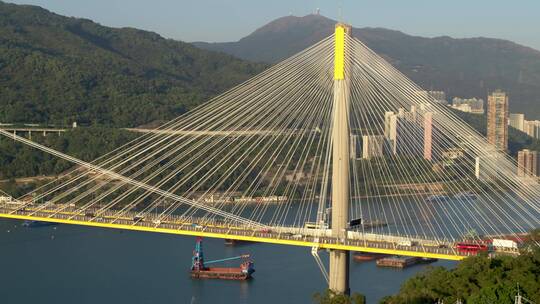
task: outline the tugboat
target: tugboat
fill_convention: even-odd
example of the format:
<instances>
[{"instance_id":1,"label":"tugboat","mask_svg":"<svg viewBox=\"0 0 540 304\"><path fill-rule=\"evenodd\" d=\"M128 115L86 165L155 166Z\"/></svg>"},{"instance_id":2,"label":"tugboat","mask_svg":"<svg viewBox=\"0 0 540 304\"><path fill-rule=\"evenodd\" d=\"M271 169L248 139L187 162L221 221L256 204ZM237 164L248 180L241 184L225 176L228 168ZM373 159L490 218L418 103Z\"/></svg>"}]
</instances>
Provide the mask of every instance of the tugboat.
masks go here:
<instances>
[{"instance_id":1,"label":"tugboat","mask_svg":"<svg viewBox=\"0 0 540 304\"><path fill-rule=\"evenodd\" d=\"M255 271L253 262L249 259L250 255L242 255L213 261L205 262L202 247L202 237L197 237L196 244L192 259L192 264L190 274L192 278L211 279L241 280L250 279ZM239 267L208 267L206 265L221 262L227 261L241 259L243 260Z\"/></svg>"},{"instance_id":2,"label":"tugboat","mask_svg":"<svg viewBox=\"0 0 540 304\"><path fill-rule=\"evenodd\" d=\"M224 241L225 246L231 246L242 245L250 243L249 241L245 241L232 239L225 239L225 243Z\"/></svg>"}]
</instances>

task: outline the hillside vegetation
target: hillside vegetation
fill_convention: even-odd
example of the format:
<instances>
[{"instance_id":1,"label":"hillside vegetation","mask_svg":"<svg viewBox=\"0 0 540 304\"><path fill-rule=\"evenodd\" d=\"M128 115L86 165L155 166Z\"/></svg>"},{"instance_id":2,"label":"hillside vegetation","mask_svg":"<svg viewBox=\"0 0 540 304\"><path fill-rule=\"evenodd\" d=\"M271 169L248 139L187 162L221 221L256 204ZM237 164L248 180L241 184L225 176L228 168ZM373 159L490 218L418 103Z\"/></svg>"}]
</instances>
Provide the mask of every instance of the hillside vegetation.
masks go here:
<instances>
[{"instance_id":1,"label":"hillside vegetation","mask_svg":"<svg viewBox=\"0 0 540 304\"><path fill-rule=\"evenodd\" d=\"M168 120L260 72L266 65L249 63L227 55L199 49L190 44L163 38L155 33L129 28L116 29L102 26L89 20L61 16L35 6L17 5L0 2L0 122L11 122L66 124L76 121L80 124L104 124L124 127L135 126L158 120Z\"/></svg>"},{"instance_id":2,"label":"hillside vegetation","mask_svg":"<svg viewBox=\"0 0 540 304\"><path fill-rule=\"evenodd\" d=\"M39 180L41 176L54 177L72 168L73 164L64 160L5 137L0 137L0 190L17 197L48 181L48 179ZM123 130L100 127L80 128L72 129L60 136L51 134L43 136L39 133L32 133L32 140L85 161L91 161L119 147L135 138L136 134ZM33 181L18 183L14 179L23 177L37 177Z\"/></svg>"},{"instance_id":3,"label":"hillside vegetation","mask_svg":"<svg viewBox=\"0 0 540 304\"><path fill-rule=\"evenodd\" d=\"M534 303L540 303L540 248L536 245L532 245L518 257L504 256L493 258L485 256L470 257L460 262L455 269L447 269L443 267L434 267L406 281L402 286L398 294L384 298L380 303L384 304L411 304L436 303L440 301L446 303L455 303L460 300L464 303L488 303L513 304L519 288L520 294ZM531 233L534 240L539 241L540 231L536 230Z\"/></svg>"}]
</instances>

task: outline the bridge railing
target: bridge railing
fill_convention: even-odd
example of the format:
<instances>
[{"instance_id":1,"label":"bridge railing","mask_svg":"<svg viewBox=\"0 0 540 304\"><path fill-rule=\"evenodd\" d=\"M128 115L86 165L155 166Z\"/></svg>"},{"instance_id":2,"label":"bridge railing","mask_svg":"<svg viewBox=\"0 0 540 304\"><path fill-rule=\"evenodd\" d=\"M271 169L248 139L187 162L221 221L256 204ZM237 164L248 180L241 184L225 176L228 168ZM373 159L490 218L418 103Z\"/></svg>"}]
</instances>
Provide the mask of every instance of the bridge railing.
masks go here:
<instances>
[{"instance_id":1,"label":"bridge railing","mask_svg":"<svg viewBox=\"0 0 540 304\"><path fill-rule=\"evenodd\" d=\"M77 208L73 208L72 214L67 214L56 212L49 210L40 210L33 212L36 216L54 218L58 219L111 224L127 225L154 228L164 228L172 230L180 230L200 232L209 232L224 235L253 237L284 240L299 241L316 244L329 244L344 245L354 247L375 248L393 250L400 250L406 252L421 252L454 255L467 256L474 255L474 253L458 252L453 248L443 248L419 246L401 246L394 243L361 239L339 239L335 237L327 236L317 236L319 241L315 242L315 236L286 233L280 231L253 229L253 228L233 226L230 225L218 226L223 223L219 221L205 221L214 225L212 226L204 226L197 224L198 220L192 217L184 217L175 215L167 218L167 220L156 224L151 220L158 217L149 217L145 220L135 221L129 217L121 218L114 218L115 212L104 212L100 217L90 217L84 214L76 213ZM29 211L25 209L16 210L14 214L23 215L28 215ZM0 206L0 210L5 209L14 211L7 206ZM137 214L133 212L129 215Z\"/></svg>"}]
</instances>

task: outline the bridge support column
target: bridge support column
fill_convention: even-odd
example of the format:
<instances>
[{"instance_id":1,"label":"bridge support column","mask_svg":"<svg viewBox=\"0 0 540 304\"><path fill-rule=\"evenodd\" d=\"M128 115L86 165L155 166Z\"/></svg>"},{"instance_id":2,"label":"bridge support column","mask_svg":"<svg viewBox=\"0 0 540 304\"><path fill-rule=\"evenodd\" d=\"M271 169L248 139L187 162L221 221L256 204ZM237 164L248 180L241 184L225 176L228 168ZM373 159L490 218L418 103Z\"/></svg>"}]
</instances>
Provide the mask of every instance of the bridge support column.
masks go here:
<instances>
[{"instance_id":1,"label":"bridge support column","mask_svg":"<svg viewBox=\"0 0 540 304\"><path fill-rule=\"evenodd\" d=\"M349 266L350 256L349 251L341 250L331 250L330 254L329 281L329 289L335 292L339 293L350 294L349 275Z\"/></svg>"},{"instance_id":2,"label":"bridge support column","mask_svg":"<svg viewBox=\"0 0 540 304\"><path fill-rule=\"evenodd\" d=\"M333 236L337 237L341 240L345 240L347 237L349 202L349 159L349 141L350 137L349 116L349 76L345 72L345 36L350 34L351 27L343 24L337 24L335 31L334 78L334 89L333 104L332 137L333 142L332 151L332 219L331 226ZM349 252L342 250L332 250L330 254L329 277L329 289L335 292L349 294Z\"/></svg>"}]
</instances>

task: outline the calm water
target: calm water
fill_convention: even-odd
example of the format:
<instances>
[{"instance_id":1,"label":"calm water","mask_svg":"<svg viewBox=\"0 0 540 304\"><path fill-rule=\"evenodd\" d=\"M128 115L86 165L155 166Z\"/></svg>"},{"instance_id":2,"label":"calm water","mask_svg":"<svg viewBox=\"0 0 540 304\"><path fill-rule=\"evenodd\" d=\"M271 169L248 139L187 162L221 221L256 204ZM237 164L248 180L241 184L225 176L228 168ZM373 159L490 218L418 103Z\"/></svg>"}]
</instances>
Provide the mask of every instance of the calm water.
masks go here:
<instances>
[{"instance_id":1,"label":"calm water","mask_svg":"<svg viewBox=\"0 0 540 304\"><path fill-rule=\"evenodd\" d=\"M80 227L64 225L35 228L23 228L20 221L0 220L0 285L1 303L101 303L277 303L312 303L312 294L324 289L326 285L310 253L310 249L266 244L251 244L225 248L222 240L204 239L204 247L207 260L247 253L252 255L256 268L255 279L247 281L191 280L187 273L194 244L194 237L188 237ZM428 266L419 265L403 270L377 268L373 262L360 264L351 261L351 290L367 295L368 303L376 303L381 297L397 292L402 281ZM454 262L440 261L432 265L452 266ZM237 260L227 264L233 266L239 265Z\"/></svg>"}]
</instances>

